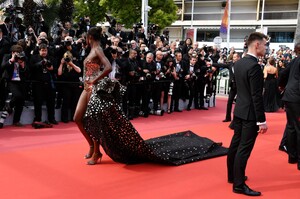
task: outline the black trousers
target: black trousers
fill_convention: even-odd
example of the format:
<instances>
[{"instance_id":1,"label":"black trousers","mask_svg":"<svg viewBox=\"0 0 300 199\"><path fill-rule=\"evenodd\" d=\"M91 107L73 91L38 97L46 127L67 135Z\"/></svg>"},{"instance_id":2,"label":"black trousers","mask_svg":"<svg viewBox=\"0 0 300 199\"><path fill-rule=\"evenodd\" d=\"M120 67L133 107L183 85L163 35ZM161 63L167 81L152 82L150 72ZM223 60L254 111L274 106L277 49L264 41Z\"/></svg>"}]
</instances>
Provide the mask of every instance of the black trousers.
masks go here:
<instances>
[{"instance_id":1,"label":"black trousers","mask_svg":"<svg viewBox=\"0 0 300 199\"><path fill-rule=\"evenodd\" d=\"M75 84L74 84L68 83L70 84L65 84L61 85L61 91L63 102L62 100L61 115L61 121L66 122L68 122L70 118L72 119L74 115L75 111L82 89L78 86ZM70 111L70 116L69 113L69 109Z\"/></svg>"},{"instance_id":2,"label":"black trousers","mask_svg":"<svg viewBox=\"0 0 300 199\"><path fill-rule=\"evenodd\" d=\"M227 103L226 114L226 118L224 119L228 120L232 120L231 119L232 105L234 100L237 93L237 92L236 88L232 88L234 87L230 88L228 99Z\"/></svg>"},{"instance_id":3,"label":"black trousers","mask_svg":"<svg viewBox=\"0 0 300 199\"><path fill-rule=\"evenodd\" d=\"M23 107L25 103L26 90L25 83L20 81L10 81L12 82L8 82L8 85L9 89L12 94L12 98L9 104L11 108L14 108L14 112L13 123L16 123L20 121L20 119L23 109Z\"/></svg>"},{"instance_id":4,"label":"black trousers","mask_svg":"<svg viewBox=\"0 0 300 199\"><path fill-rule=\"evenodd\" d=\"M258 132L259 127L256 125L256 121L249 121L236 117L234 117L235 124L234 128L234 132L228 152L227 159L227 164L228 180L234 181L234 187L238 187L244 184L246 165L251 153L255 143Z\"/></svg>"},{"instance_id":5,"label":"black trousers","mask_svg":"<svg viewBox=\"0 0 300 199\"><path fill-rule=\"evenodd\" d=\"M287 130L287 139L288 147L287 145L288 150L289 158L296 159L298 159L298 162L300 162L300 120L299 122L300 114L300 109L299 111L300 104L298 103L285 102L288 129Z\"/></svg>"},{"instance_id":6,"label":"black trousers","mask_svg":"<svg viewBox=\"0 0 300 199\"><path fill-rule=\"evenodd\" d=\"M52 87L50 83L33 83L33 90L34 104L34 108L35 116L34 121L41 121L42 117L42 106L44 101L46 101L47 112L48 116L48 120L50 121L55 119L55 108L54 110L55 102L55 89L53 88Z\"/></svg>"}]
</instances>

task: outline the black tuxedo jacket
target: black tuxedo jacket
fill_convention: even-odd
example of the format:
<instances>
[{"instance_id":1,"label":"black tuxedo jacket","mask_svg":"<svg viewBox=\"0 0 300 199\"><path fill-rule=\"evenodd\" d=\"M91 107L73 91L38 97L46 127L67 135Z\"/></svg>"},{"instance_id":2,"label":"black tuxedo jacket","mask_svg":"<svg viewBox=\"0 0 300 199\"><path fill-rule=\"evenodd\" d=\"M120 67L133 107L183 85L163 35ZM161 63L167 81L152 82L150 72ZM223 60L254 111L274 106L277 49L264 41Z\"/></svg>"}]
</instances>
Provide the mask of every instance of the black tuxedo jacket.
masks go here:
<instances>
[{"instance_id":1,"label":"black tuxedo jacket","mask_svg":"<svg viewBox=\"0 0 300 199\"><path fill-rule=\"evenodd\" d=\"M247 54L246 56L235 63L234 67L236 84L237 86L237 98L234 113L234 115L244 120L260 122L265 122L266 120L264 110L263 98L262 95L264 82L263 73L259 64L256 58Z\"/></svg>"},{"instance_id":2,"label":"black tuxedo jacket","mask_svg":"<svg viewBox=\"0 0 300 199\"><path fill-rule=\"evenodd\" d=\"M4 36L9 36L9 30L5 24L3 23L4 24L0 24L0 28L2 29L2 32Z\"/></svg>"},{"instance_id":3,"label":"black tuxedo jacket","mask_svg":"<svg viewBox=\"0 0 300 199\"><path fill-rule=\"evenodd\" d=\"M294 59L283 72L282 76L283 75L287 74L288 75L288 79L284 94L282 100L285 101L295 103L299 103L300 105L300 57L298 57Z\"/></svg>"},{"instance_id":4,"label":"black tuxedo jacket","mask_svg":"<svg viewBox=\"0 0 300 199\"><path fill-rule=\"evenodd\" d=\"M14 69L14 63L9 63L9 59L13 58L11 54L6 54L5 56L4 54L3 60L1 66L3 71L7 71L6 72L4 79L5 78L9 81L11 80L13 75ZM20 67L19 69L19 73L21 81L24 81L29 79L29 73L26 61L25 62L25 67L23 68Z\"/></svg>"}]
</instances>

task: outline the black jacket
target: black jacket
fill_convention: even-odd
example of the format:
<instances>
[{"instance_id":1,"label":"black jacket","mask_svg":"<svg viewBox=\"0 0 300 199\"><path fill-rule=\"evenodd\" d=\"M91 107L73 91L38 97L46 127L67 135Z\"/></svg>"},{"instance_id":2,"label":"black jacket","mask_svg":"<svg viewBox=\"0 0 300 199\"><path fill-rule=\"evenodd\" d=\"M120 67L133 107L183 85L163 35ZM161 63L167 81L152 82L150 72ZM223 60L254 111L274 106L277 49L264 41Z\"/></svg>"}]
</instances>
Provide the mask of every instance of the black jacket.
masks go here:
<instances>
[{"instance_id":1,"label":"black jacket","mask_svg":"<svg viewBox=\"0 0 300 199\"><path fill-rule=\"evenodd\" d=\"M300 57L298 57L294 59L283 72L282 75L288 75L288 79L284 94L282 100L285 101L289 102L298 103L300 104Z\"/></svg>"},{"instance_id":2,"label":"black jacket","mask_svg":"<svg viewBox=\"0 0 300 199\"><path fill-rule=\"evenodd\" d=\"M246 56L235 63L235 77L237 88L237 98L234 113L234 115L244 120L247 120L259 122L265 122L266 120L264 110L263 98L262 95L264 83L263 73L259 64L256 58L247 54Z\"/></svg>"},{"instance_id":3,"label":"black jacket","mask_svg":"<svg viewBox=\"0 0 300 199\"><path fill-rule=\"evenodd\" d=\"M11 54L6 54L3 59L1 66L1 67L4 72L4 76L3 77L8 81L10 81L12 79L14 70L14 63L9 63L9 59L13 58ZM30 72L29 74L29 67L28 69L27 64L25 60L25 67L23 68L20 67L19 69L19 73L21 81L24 81L29 79Z\"/></svg>"}]
</instances>

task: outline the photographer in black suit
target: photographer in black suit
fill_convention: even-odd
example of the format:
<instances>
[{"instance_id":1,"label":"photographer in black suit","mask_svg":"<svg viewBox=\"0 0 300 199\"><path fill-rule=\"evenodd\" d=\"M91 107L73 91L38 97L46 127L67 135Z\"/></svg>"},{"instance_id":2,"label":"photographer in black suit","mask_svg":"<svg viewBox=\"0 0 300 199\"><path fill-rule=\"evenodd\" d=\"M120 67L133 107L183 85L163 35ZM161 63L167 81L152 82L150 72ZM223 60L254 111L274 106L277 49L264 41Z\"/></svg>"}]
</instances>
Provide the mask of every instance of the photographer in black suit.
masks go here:
<instances>
[{"instance_id":1,"label":"photographer in black suit","mask_svg":"<svg viewBox=\"0 0 300 199\"><path fill-rule=\"evenodd\" d=\"M282 99L285 103L286 114L287 116L287 121L286 130L287 134L288 162L292 164L297 163L298 170L300 170L300 120L299 122L300 114L299 108L300 106L300 86L299 88L300 82L299 83L300 75L300 59L299 55L300 49L300 43L295 44L295 51L297 56L280 75L284 78L287 79L287 83L285 87L284 92Z\"/></svg>"},{"instance_id":2,"label":"photographer in black suit","mask_svg":"<svg viewBox=\"0 0 300 199\"><path fill-rule=\"evenodd\" d=\"M54 109L55 101L55 92L54 77L53 72L54 74L53 59L48 56L48 49L46 44L39 44L39 54L32 56L30 62L32 79L33 81L32 87L34 99L34 109L35 115L34 122L41 122L42 116L42 104L45 99L46 103L48 117L48 121L52 124L58 124L54 117L55 113Z\"/></svg>"},{"instance_id":3,"label":"photographer in black suit","mask_svg":"<svg viewBox=\"0 0 300 199\"><path fill-rule=\"evenodd\" d=\"M1 64L4 56L4 55L9 53L10 51L10 45L9 40L4 34L2 29L5 24L1 24L0 27L0 62ZM0 66L0 111L4 105L7 92L6 91L6 81L3 77L2 79L3 70Z\"/></svg>"},{"instance_id":4,"label":"photographer in black suit","mask_svg":"<svg viewBox=\"0 0 300 199\"><path fill-rule=\"evenodd\" d=\"M240 60L236 62L234 67L236 84L237 86L237 99L234 111L234 122L235 120L234 132L229 149L227 158L228 180L229 183L233 183L233 192L236 193L252 196L258 196L262 193L250 189L245 183L246 176L245 175L246 166L257 137L258 133L265 133L268 128L266 123L266 119L264 111L263 97L262 96L264 81L263 74L257 58L265 55L267 36L258 32L254 32L249 37L247 42L248 50L247 55Z\"/></svg>"},{"instance_id":5,"label":"photographer in black suit","mask_svg":"<svg viewBox=\"0 0 300 199\"><path fill-rule=\"evenodd\" d=\"M227 64L223 64L213 63L212 66L218 68L227 68L229 71L229 85L230 89L228 97L226 113L226 116L223 122L227 122L231 121L231 115L232 105L237 93L236 84L234 76L234 63L240 59L240 55L238 53L234 53L232 62Z\"/></svg>"},{"instance_id":6,"label":"photographer in black suit","mask_svg":"<svg viewBox=\"0 0 300 199\"><path fill-rule=\"evenodd\" d=\"M25 80L27 80L29 75L29 72L26 63L26 59L25 54L22 47L18 45L13 45L11 48L11 54L6 54L3 59L2 64L1 66L4 71L4 78L6 79L8 86L9 91L12 93L12 98L9 103L9 110L14 109L13 125L18 127L23 126L20 122L21 115L23 110L23 108L25 101L26 91Z\"/></svg>"}]
</instances>

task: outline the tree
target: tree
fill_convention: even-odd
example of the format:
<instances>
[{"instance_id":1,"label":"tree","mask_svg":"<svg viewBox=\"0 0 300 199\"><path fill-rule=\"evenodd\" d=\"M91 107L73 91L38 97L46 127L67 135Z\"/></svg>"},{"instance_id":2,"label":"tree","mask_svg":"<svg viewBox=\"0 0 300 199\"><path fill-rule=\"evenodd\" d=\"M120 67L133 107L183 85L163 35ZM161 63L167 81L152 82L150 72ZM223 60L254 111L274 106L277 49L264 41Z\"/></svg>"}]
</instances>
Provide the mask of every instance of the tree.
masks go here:
<instances>
[{"instance_id":1,"label":"tree","mask_svg":"<svg viewBox=\"0 0 300 199\"><path fill-rule=\"evenodd\" d=\"M99 4L99 0L76 0L75 2L74 0L75 11L73 16L75 21L79 21L80 19L81 18L85 16L89 16L91 21L91 24L95 24L103 20L106 12L106 9Z\"/></svg>"},{"instance_id":2,"label":"tree","mask_svg":"<svg viewBox=\"0 0 300 199\"><path fill-rule=\"evenodd\" d=\"M127 28L132 26L133 24L141 21L141 0L138 1L134 0L113 0L115 1L107 0L100 0L100 5L104 7L111 12L112 15L116 18L118 22L124 24ZM153 23L158 24L160 29L162 29L172 24L177 18L176 12L178 7L175 5L173 0L149 0L149 6L153 8L148 12L149 18L149 24Z\"/></svg>"},{"instance_id":3,"label":"tree","mask_svg":"<svg viewBox=\"0 0 300 199\"><path fill-rule=\"evenodd\" d=\"M34 22L33 20L34 16L34 11L37 5L33 0L25 0L23 4L24 12L24 22L25 26L29 26L30 25L32 26Z\"/></svg>"},{"instance_id":4,"label":"tree","mask_svg":"<svg viewBox=\"0 0 300 199\"><path fill-rule=\"evenodd\" d=\"M59 18L61 22L71 21L73 20L73 16L74 6L73 0L62 0L60 5L59 14Z\"/></svg>"}]
</instances>

